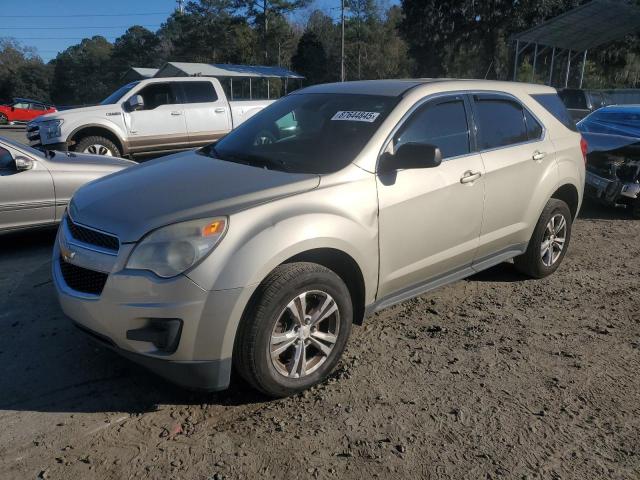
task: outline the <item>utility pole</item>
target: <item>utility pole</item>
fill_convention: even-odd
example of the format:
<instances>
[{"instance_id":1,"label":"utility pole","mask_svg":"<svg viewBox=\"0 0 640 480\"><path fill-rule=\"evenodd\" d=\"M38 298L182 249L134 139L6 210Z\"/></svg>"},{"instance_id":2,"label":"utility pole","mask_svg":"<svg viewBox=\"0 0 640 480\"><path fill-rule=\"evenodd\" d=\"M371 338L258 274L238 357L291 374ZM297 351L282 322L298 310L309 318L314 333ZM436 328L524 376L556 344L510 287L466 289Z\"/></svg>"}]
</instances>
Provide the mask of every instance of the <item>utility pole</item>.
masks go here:
<instances>
[{"instance_id":1,"label":"utility pole","mask_svg":"<svg viewBox=\"0 0 640 480\"><path fill-rule=\"evenodd\" d=\"M345 82L345 0L341 0L341 82Z\"/></svg>"},{"instance_id":2,"label":"utility pole","mask_svg":"<svg viewBox=\"0 0 640 480\"><path fill-rule=\"evenodd\" d=\"M184 0L176 0L176 2L178 5L177 9L180 14L184 13L184 4L183 6Z\"/></svg>"}]
</instances>

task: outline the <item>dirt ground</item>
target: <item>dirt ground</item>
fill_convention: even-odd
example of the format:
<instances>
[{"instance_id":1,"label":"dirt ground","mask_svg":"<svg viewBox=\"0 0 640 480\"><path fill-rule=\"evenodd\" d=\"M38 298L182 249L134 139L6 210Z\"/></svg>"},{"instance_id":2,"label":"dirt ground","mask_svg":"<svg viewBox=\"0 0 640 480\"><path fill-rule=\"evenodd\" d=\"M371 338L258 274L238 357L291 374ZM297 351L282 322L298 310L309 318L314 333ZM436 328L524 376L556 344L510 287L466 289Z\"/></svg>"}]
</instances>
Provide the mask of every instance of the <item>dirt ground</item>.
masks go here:
<instances>
[{"instance_id":1,"label":"dirt ground","mask_svg":"<svg viewBox=\"0 0 640 480\"><path fill-rule=\"evenodd\" d=\"M89 341L64 318L56 302L51 284L49 256L54 233L42 232L0 238L0 479L105 479L138 478L179 479L301 478L550 479L640 479L640 303L640 224L618 210L587 206L575 226L569 253L557 274L540 281L523 279L508 263L376 315L354 329L343 363L327 383L297 397L276 401L264 399L235 379L229 391L208 395L183 392Z\"/></svg>"}]
</instances>

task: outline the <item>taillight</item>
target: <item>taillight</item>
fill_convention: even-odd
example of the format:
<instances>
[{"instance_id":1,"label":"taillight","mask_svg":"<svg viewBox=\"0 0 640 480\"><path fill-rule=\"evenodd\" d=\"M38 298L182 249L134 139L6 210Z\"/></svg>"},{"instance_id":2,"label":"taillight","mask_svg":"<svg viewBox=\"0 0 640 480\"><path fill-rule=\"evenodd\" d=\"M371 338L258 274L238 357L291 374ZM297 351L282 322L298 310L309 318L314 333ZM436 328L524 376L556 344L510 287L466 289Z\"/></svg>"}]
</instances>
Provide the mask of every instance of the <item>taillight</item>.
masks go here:
<instances>
[{"instance_id":1,"label":"taillight","mask_svg":"<svg viewBox=\"0 0 640 480\"><path fill-rule=\"evenodd\" d=\"M581 136L580 145L585 165L586 167L587 162L588 142L582 137Z\"/></svg>"}]
</instances>

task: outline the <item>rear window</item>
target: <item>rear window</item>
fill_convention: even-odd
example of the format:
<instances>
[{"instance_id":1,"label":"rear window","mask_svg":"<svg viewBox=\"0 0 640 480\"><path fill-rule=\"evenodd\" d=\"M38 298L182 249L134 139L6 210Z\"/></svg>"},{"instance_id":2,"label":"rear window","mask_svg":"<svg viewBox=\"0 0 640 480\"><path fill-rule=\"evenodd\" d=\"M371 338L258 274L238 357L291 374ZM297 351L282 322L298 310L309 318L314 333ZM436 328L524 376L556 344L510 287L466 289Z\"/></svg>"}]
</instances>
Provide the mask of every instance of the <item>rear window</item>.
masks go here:
<instances>
[{"instance_id":1,"label":"rear window","mask_svg":"<svg viewBox=\"0 0 640 480\"><path fill-rule=\"evenodd\" d=\"M184 91L185 99L185 103L198 103L213 102L217 100L217 96L212 83L205 81L200 82L181 82Z\"/></svg>"},{"instance_id":2,"label":"rear window","mask_svg":"<svg viewBox=\"0 0 640 480\"><path fill-rule=\"evenodd\" d=\"M530 96L541 105L559 121L569 129L577 132L578 130L575 123L571 117L565 106L558 96L557 94L550 93L548 94L535 94Z\"/></svg>"}]
</instances>

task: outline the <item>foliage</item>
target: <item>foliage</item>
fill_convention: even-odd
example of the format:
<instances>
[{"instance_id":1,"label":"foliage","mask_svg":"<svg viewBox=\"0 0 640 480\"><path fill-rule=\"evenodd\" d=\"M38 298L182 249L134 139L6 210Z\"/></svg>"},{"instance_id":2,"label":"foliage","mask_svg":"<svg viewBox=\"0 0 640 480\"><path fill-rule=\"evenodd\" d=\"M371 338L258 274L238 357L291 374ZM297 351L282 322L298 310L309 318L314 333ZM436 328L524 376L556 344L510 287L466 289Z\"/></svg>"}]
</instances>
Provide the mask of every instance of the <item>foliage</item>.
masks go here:
<instances>
[{"instance_id":1,"label":"foliage","mask_svg":"<svg viewBox=\"0 0 640 480\"><path fill-rule=\"evenodd\" d=\"M62 52L46 65L32 49L9 39L0 39L0 98L31 96L64 104L88 104L98 102L121 83L123 74L132 66L157 67L168 61L278 65L297 70L305 76L307 84L340 80L341 52L341 27L338 20L319 10L310 13L306 24L295 23L292 14L309 5L311 0L194 0L187 2L184 13L173 13L156 33L135 24L112 44L101 36L85 39ZM513 45L510 41L511 35L559 14L588 0L493 0L482 2L475 0L401 0L400 6L386 7L388 0L345 0L345 67L347 80L405 77L413 76L508 79L513 68ZM585 68L585 87L622 87L637 84L640 77L640 36L632 35L624 39L590 51ZM533 50L529 47L520 56L517 79L543 83L548 80L551 66L550 49L541 50L536 60L536 72L533 76ZM564 85L566 58L556 56L553 77L556 86ZM579 83L581 59L575 58L568 78L571 85Z\"/></svg>"}]
</instances>

